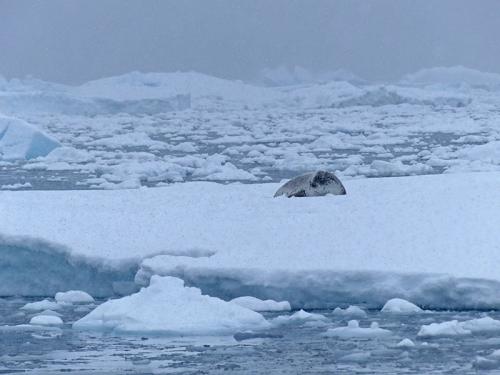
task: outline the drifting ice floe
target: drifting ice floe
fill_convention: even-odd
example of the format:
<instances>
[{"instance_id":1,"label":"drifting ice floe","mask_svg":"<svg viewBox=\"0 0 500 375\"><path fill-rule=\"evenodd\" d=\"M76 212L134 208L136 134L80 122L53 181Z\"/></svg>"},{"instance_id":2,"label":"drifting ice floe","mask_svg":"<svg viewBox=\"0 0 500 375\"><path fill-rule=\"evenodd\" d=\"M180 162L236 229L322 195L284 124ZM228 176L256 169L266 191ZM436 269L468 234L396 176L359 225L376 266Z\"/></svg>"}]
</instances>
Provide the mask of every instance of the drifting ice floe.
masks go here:
<instances>
[{"instance_id":1,"label":"drifting ice floe","mask_svg":"<svg viewBox=\"0 0 500 375\"><path fill-rule=\"evenodd\" d=\"M38 315L33 317L30 321L31 326L32 325L51 326L63 325L63 322L61 318L57 316L45 315Z\"/></svg>"},{"instance_id":2,"label":"drifting ice floe","mask_svg":"<svg viewBox=\"0 0 500 375\"><path fill-rule=\"evenodd\" d=\"M343 309L339 307L335 308L333 312L333 315L346 316L356 318L365 318L367 315L365 311L357 306L352 305L348 307L344 309Z\"/></svg>"},{"instance_id":3,"label":"drifting ice floe","mask_svg":"<svg viewBox=\"0 0 500 375\"><path fill-rule=\"evenodd\" d=\"M278 302L273 300L261 300L257 298L250 296L243 296L231 300L230 302L257 312L272 311L288 311L292 309L288 301L282 301Z\"/></svg>"},{"instance_id":4,"label":"drifting ice floe","mask_svg":"<svg viewBox=\"0 0 500 375\"><path fill-rule=\"evenodd\" d=\"M123 298L107 301L73 324L73 328L83 330L111 331L115 333L141 333L158 334L178 336L191 335L231 335L239 331L267 329L270 324L258 313L229 302L201 294L199 289L185 286L182 280L175 278L154 276L151 280L150 286L142 289L137 293Z\"/></svg>"},{"instance_id":5,"label":"drifting ice floe","mask_svg":"<svg viewBox=\"0 0 500 375\"><path fill-rule=\"evenodd\" d=\"M484 318L473 319L461 322L455 320L439 323L432 323L428 325L423 325L417 335L420 337L436 337L459 336L465 335L486 333L495 332L500 332L500 321L487 317L482 317Z\"/></svg>"},{"instance_id":6,"label":"drifting ice floe","mask_svg":"<svg viewBox=\"0 0 500 375\"><path fill-rule=\"evenodd\" d=\"M422 309L410 302L406 300L398 298L394 298L386 302L386 303L381 310L383 312L388 313L409 314L414 313L418 313L422 312Z\"/></svg>"},{"instance_id":7,"label":"drifting ice floe","mask_svg":"<svg viewBox=\"0 0 500 375\"><path fill-rule=\"evenodd\" d=\"M55 299L57 303L78 304L85 304L94 302L94 298L89 294L83 291L71 290L66 292L59 292L55 294Z\"/></svg>"},{"instance_id":8,"label":"drifting ice floe","mask_svg":"<svg viewBox=\"0 0 500 375\"><path fill-rule=\"evenodd\" d=\"M327 337L335 337L347 339L350 338L375 338L387 336L392 335L392 332L388 330L379 327L378 323L374 322L371 323L370 327L366 328L360 327L358 320L350 320L347 325L348 326L328 329L323 335Z\"/></svg>"},{"instance_id":9,"label":"drifting ice floe","mask_svg":"<svg viewBox=\"0 0 500 375\"><path fill-rule=\"evenodd\" d=\"M62 306L59 304L55 302L50 301L47 299L44 300L25 304L21 309L26 310L34 311L47 310L56 310L61 308Z\"/></svg>"}]
</instances>

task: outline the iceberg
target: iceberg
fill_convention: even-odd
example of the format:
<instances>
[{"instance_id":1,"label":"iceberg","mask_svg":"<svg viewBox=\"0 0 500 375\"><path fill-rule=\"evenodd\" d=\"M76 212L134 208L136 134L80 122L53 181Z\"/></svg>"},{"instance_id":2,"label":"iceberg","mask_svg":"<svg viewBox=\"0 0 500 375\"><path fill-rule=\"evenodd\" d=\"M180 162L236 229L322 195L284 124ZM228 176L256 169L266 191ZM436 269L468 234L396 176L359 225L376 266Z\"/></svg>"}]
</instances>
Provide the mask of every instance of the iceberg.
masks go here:
<instances>
[{"instance_id":1,"label":"iceberg","mask_svg":"<svg viewBox=\"0 0 500 375\"><path fill-rule=\"evenodd\" d=\"M0 160L32 159L41 156L45 156L60 145L60 143L48 135L32 126L23 120L0 115Z\"/></svg>"}]
</instances>

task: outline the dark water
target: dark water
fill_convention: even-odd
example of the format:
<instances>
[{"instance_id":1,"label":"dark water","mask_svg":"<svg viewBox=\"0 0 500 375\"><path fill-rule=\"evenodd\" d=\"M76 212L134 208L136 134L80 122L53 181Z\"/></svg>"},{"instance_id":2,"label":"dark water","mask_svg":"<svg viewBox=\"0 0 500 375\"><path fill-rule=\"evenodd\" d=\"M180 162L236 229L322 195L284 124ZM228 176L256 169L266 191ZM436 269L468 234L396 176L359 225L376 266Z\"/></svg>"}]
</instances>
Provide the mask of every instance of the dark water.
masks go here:
<instances>
[{"instance_id":1,"label":"dark water","mask_svg":"<svg viewBox=\"0 0 500 375\"><path fill-rule=\"evenodd\" d=\"M28 299L0 299L0 373L12 373L25 372L36 374L50 374L68 372L79 374L163 374L171 373L194 374L385 374L473 374L485 372L473 366L477 356L487 356L494 350L500 348L500 333L462 336L449 338L420 339L416 337L421 325L455 319L464 320L485 316L500 319L500 312L468 311L464 312L446 311L404 316L368 311L368 316L360 320L360 325L366 327L372 322L378 322L380 326L393 332L391 336L367 339L351 338L347 339L329 338L321 335L329 328L345 325L350 318L336 316L330 311L314 311L326 315L327 320L323 322L300 322L276 326L259 337L250 338L247 334L236 335L238 342L234 337L212 338L205 337L187 338L165 338L85 333L72 330L71 323L87 313L92 307L69 306L59 310L65 323L62 328L13 330L4 327L28 323L32 314L19 309ZM409 338L415 343L415 347L408 349L397 348L396 344L403 338ZM264 313L265 317L270 320L284 313ZM500 363L498 368L488 373L500 373Z\"/></svg>"}]
</instances>

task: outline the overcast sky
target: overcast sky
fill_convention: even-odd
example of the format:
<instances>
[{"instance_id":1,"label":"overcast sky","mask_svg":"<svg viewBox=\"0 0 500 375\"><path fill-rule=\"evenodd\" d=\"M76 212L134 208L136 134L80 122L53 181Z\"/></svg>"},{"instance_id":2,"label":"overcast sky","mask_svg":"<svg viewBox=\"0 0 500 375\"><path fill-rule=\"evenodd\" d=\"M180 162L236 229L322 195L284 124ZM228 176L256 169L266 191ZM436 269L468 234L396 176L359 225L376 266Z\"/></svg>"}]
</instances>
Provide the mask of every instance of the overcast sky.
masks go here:
<instances>
[{"instance_id":1,"label":"overcast sky","mask_svg":"<svg viewBox=\"0 0 500 375\"><path fill-rule=\"evenodd\" d=\"M500 0L444 0L440 1L390 0L286 0L157 1L153 0L0 0L0 75L11 78L30 75L47 80L68 83L76 83L135 70L146 71L162 71L193 70L223 77L251 80L264 68L285 65L292 67L298 65L314 72L331 71L342 68L369 80L383 80L399 78L403 74L425 67L459 65L500 73Z\"/></svg>"}]
</instances>

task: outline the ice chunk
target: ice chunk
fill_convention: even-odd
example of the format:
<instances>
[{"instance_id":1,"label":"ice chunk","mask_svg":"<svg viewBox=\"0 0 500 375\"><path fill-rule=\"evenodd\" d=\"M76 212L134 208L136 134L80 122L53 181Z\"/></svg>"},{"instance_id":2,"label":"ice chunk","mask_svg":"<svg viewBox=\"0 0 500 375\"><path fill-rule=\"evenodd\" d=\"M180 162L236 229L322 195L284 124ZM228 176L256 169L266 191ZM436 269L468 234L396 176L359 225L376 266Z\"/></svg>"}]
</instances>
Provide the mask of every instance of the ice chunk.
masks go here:
<instances>
[{"instance_id":1,"label":"ice chunk","mask_svg":"<svg viewBox=\"0 0 500 375\"><path fill-rule=\"evenodd\" d=\"M374 338L386 336L390 335L393 333L390 331L379 327L378 323L374 322L371 323L370 327L366 328L359 327L359 322L356 320L350 320L347 325L347 326L328 329L324 336L329 337L337 337L346 339L351 338Z\"/></svg>"},{"instance_id":2,"label":"ice chunk","mask_svg":"<svg viewBox=\"0 0 500 375\"><path fill-rule=\"evenodd\" d=\"M428 325L423 325L416 336L426 338L435 337L462 336L471 334L471 331L466 329L456 320L449 321L440 323L432 323Z\"/></svg>"},{"instance_id":3,"label":"ice chunk","mask_svg":"<svg viewBox=\"0 0 500 375\"><path fill-rule=\"evenodd\" d=\"M469 320L459 323L465 330L469 330L473 333L496 332L500 331L500 321L493 319L490 317L482 317L484 318L473 319Z\"/></svg>"},{"instance_id":4,"label":"ice chunk","mask_svg":"<svg viewBox=\"0 0 500 375\"><path fill-rule=\"evenodd\" d=\"M55 311L48 309L45 310L37 314L39 316L43 315L46 316L55 316L59 317L63 316L59 313Z\"/></svg>"},{"instance_id":5,"label":"ice chunk","mask_svg":"<svg viewBox=\"0 0 500 375\"><path fill-rule=\"evenodd\" d=\"M362 363L369 361L371 357L371 353L369 352L355 352L357 353L352 353L341 357L340 356L339 361L345 362Z\"/></svg>"},{"instance_id":6,"label":"ice chunk","mask_svg":"<svg viewBox=\"0 0 500 375\"><path fill-rule=\"evenodd\" d=\"M334 315L345 316L361 318L365 318L367 316L366 312L362 309L356 306L350 305L350 306L344 309L343 309L339 307L335 308L333 312Z\"/></svg>"},{"instance_id":7,"label":"ice chunk","mask_svg":"<svg viewBox=\"0 0 500 375\"><path fill-rule=\"evenodd\" d=\"M55 299L58 303L79 304L85 304L94 302L94 298L89 294L83 291L73 290L65 292L59 292L55 294Z\"/></svg>"},{"instance_id":8,"label":"ice chunk","mask_svg":"<svg viewBox=\"0 0 500 375\"><path fill-rule=\"evenodd\" d=\"M34 325L51 326L58 325L62 325L63 323L62 319L61 318L57 316L45 315L36 315L38 316L34 316L30 321L30 324Z\"/></svg>"},{"instance_id":9,"label":"ice chunk","mask_svg":"<svg viewBox=\"0 0 500 375\"><path fill-rule=\"evenodd\" d=\"M287 324L301 322L319 322L329 320L325 316L320 314L307 312L301 309L293 314L288 316L283 315L279 316L272 320L272 323L277 324Z\"/></svg>"},{"instance_id":10,"label":"ice chunk","mask_svg":"<svg viewBox=\"0 0 500 375\"><path fill-rule=\"evenodd\" d=\"M153 276L149 287L143 288L137 293L120 299L110 300L101 305L84 317L73 324L73 328L84 330L96 330L111 331L117 333L143 333L170 335L230 335L243 330L256 330L268 328L269 324L260 314L232 303L226 302L220 299L201 294L199 288L185 287L183 281L177 278Z\"/></svg>"},{"instance_id":11,"label":"ice chunk","mask_svg":"<svg viewBox=\"0 0 500 375\"><path fill-rule=\"evenodd\" d=\"M292 309L288 301L282 301L278 302L273 300L263 300L250 296L244 296L242 297L238 297L230 301L231 302L254 311L289 311Z\"/></svg>"},{"instance_id":12,"label":"ice chunk","mask_svg":"<svg viewBox=\"0 0 500 375\"><path fill-rule=\"evenodd\" d=\"M386 302L381 311L383 312L390 313L408 314L413 313L418 313L422 312L422 309L410 302L406 300L399 298L393 298Z\"/></svg>"},{"instance_id":13,"label":"ice chunk","mask_svg":"<svg viewBox=\"0 0 500 375\"><path fill-rule=\"evenodd\" d=\"M47 310L56 310L61 308L61 305L55 302L50 301L47 299L44 300L25 304L21 309L26 310L36 311Z\"/></svg>"},{"instance_id":14,"label":"ice chunk","mask_svg":"<svg viewBox=\"0 0 500 375\"><path fill-rule=\"evenodd\" d=\"M399 348L407 349L415 347L415 345L413 341L407 338L406 338L402 340L396 345Z\"/></svg>"},{"instance_id":15,"label":"ice chunk","mask_svg":"<svg viewBox=\"0 0 500 375\"><path fill-rule=\"evenodd\" d=\"M32 159L41 156L45 156L53 150L60 146L59 142L48 135L30 125L24 121L16 118L6 117L0 115L0 160Z\"/></svg>"}]
</instances>

